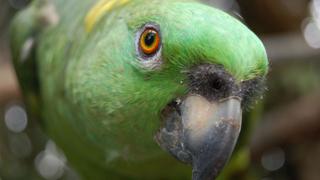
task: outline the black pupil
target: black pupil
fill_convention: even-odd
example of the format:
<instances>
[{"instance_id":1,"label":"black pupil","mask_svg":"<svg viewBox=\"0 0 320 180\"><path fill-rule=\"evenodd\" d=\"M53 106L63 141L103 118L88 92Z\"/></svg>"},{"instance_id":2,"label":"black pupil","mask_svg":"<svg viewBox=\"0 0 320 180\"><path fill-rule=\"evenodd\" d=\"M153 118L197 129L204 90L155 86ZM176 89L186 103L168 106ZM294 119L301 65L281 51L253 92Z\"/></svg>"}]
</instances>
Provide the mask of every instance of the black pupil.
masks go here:
<instances>
[{"instance_id":1,"label":"black pupil","mask_svg":"<svg viewBox=\"0 0 320 180\"><path fill-rule=\"evenodd\" d=\"M154 42L156 37L156 33L154 32L148 32L148 33L145 37L144 41L147 46L151 46Z\"/></svg>"}]
</instances>

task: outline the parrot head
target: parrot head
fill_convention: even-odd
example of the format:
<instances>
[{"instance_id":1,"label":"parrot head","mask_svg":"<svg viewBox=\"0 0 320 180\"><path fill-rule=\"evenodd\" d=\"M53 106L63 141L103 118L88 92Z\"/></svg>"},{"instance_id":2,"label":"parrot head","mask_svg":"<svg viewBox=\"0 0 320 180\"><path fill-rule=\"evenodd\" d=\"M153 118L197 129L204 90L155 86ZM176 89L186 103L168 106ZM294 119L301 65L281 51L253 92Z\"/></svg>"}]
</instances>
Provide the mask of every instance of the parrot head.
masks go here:
<instances>
[{"instance_id":1,"label":"parrot head","mask_svg":"<svg viewBox=\"0 0 320 180\"><path fill-rule=\"evenodd\" d=\"M68 87L71 100L83 111L79 111L84 121L78 122L88 135L92 139L103 148L108 148L112 143L112 148L122 149L124 143L129 146L136 159L141 159L149 154L156 154L153 145L157 143L163 149L179 160L192 165L193 169L193 179L209 179L216 176L228 160L234 148L241 126L242 109L261 91L264 78L268 70L268 62L265 50L260 40L247 28L241 22L221 11L196 2L178 1L118 1L118 6L108 10L100 8L86 18L88 41L81 51L88 52L68 67L69 76ZM109 15L102 17L103 12Z\"/></svg>"}]
</instances>

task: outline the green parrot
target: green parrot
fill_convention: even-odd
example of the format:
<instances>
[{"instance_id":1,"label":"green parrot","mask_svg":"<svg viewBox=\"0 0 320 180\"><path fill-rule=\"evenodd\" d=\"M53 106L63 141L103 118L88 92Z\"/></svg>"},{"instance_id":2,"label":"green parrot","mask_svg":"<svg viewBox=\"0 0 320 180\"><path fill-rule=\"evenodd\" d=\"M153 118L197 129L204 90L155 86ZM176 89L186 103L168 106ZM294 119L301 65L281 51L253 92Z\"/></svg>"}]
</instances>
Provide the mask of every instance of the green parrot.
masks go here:
<instances>
[{"instance_id":1,"label":"green parrot","mask_svg":"<svg viewBox=\"0 0 320 180\"><path fill-rule=\"evenodd\" d=\"M70 163L84 179L185 179L204 180L216 178L227 162L234 148L241 128L242 110L264 89L263 85L268 69L268 61L264 46L254 33L239 21L224 12L192 0L54 0L34 0L27 8L16 15L11 27L11 42L13 61L24 96L29 115L38 120L47 134L62 149Z\"/></svg>"}]
</instances>

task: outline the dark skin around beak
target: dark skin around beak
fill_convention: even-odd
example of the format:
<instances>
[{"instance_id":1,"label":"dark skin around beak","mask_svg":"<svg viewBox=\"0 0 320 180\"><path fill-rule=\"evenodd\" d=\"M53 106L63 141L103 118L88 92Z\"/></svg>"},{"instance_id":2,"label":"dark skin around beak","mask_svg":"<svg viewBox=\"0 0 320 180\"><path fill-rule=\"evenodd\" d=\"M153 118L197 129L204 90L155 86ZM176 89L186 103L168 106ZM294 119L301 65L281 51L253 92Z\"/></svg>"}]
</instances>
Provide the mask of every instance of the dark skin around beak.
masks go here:
<instances>
[{"instance_id":1,"label":"dark skin around beak","mask_svg":"<svg viewBox=\"0 0 320 180\"><path fill-rule=\"evenodd\" d=\"M202 96L192 94L183 99L179 105L179 111L169 110L169 115L163 126L157 134L156 139L161 146L175 157L181 161L192 165L193 171L193 180L212 180L216 178L231 156L239 135L241 127L242 114L241 105L241 100L239 97L233 96L215 101L209 101Z\"/></svg>"}]
</instances>

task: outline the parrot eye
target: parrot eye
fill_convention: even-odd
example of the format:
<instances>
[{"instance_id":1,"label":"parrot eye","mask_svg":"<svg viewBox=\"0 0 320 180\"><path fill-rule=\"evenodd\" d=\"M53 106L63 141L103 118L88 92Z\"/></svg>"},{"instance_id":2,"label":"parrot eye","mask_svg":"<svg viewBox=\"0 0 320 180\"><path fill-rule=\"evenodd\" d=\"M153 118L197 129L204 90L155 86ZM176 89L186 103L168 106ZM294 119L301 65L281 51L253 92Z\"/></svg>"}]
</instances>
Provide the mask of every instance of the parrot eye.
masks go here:
<instances>
[{"instance_id":1,"label":"parrot eye","mask_svg":"<svg viewBox=\"0 0 320 180\"><path fill-rule=\"evenodd\" d=\"M138 57L143 66L149 69L155 69L159 68L162 63L161 58L161 54L162 46L161 42L162 42L161 38L160 29L159 25L157 25L153 23L147 23L137 32L136 37L136 49Z\"/></svg>"},{"instance_id":2,"label":"parrot eye","mask_svg":"<svg viewBox=\"0 0 320 180\"><path fill-rule=\"evenodd\" d=\"M151 28L148 28L144 30L144 31L141 35L139 42L139 46L140 46L142 52L147 55L152 55L158 51L160 44L160 38L159 34L155 29Z\"/></svg>"}]
</instances>

